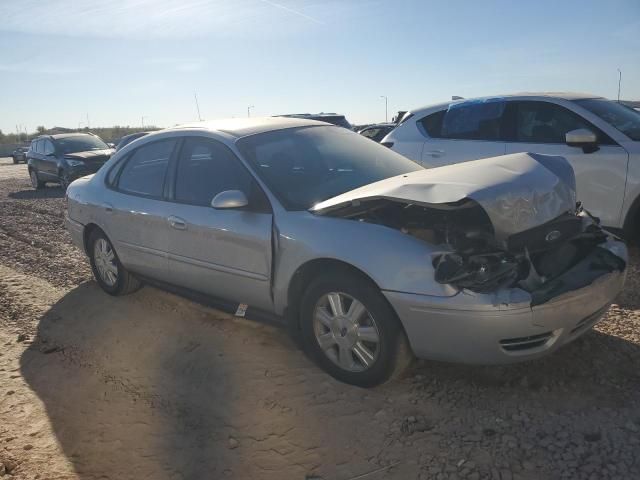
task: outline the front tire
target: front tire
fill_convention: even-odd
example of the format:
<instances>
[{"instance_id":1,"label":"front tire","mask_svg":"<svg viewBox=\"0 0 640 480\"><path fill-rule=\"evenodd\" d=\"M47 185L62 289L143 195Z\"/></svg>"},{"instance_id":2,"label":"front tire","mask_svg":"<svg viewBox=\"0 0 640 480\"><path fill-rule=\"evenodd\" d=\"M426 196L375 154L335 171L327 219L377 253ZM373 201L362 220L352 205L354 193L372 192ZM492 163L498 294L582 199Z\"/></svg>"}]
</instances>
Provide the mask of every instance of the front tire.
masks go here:
<instances>
[{"instance_id":1,"label":"front tire","mask_svg":"<svg viewBox=\"0 0 640 480\"><path fill-rule=\"evenodd\" d=\"M19 162L17 158L15 157L13 157L13 164L18 164Z\"/></svg>"},{"instance_id":2,"label":"front tire","mask_svg":"<svg viewBox=\"0 0 640 480\"><path fill-rule=\"evenodd\" d=\"M368 280L350 272L336 272L322 275L310 284L302 298L300 325L303 346L310 356L326 371L335 378L346 383L362 387L374 387L400 374L410 363L413 357L399 319L378 288Z\"/></svg>"},{"instance_id":3,"label":"front tire","mask_svg":"<svg viewBox=\"0 0 640 480\"><path fill-rule=\"evenodd\" d=\"M94 277L102 289L109 294L116 296L125 295L133 292L140 288L141 285L138 279L125 269L118 257L112 244L105 234L101 230L97 229L91 233L88 246L90 262Z\"/></svg>"},{"instance_id":4,"label":"front tire","mask_svg":"<svg viewBox=\"0 0 640 480\"><path fill-rule=\"evenodd\" d=\"M69 175L66 171L61 170L58 175L61 188L65 191L66 191L72 181Z\"/></svg>"},{"instance_id":5,"label":"front tire","mask_svg":"<svg viewBox=\"0 0 640 480\"><path fill-rule=\"evenodd\" d=\"M29 172L30 179L32 187L36 190L42 189L45 185L45 182L44 182L39 179L37 171L34 169L30 169Z\"/></svg>"}]
</instances>

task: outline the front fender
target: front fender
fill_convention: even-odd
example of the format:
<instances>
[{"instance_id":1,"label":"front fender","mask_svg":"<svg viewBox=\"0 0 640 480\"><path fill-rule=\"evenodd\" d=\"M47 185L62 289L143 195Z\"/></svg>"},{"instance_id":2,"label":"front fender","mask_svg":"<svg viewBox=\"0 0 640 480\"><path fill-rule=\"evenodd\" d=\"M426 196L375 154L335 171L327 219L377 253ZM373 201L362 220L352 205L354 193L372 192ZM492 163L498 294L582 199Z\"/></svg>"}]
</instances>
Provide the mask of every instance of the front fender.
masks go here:
<instances>
[{"instance_id":1,"label":"front fender","mask_svg":"<svg viewBox=\"0 0 640 480\"><path fill-rule=\"evenodd\" d=\"M276 217L276 232L273 293L277 311L281 313L286 305L288 288L295 273L301 266L313 260L322 259L336 260L350 265L363 272L374 281L381 290L445 297L455 295L458 290L450 286L437 283L434 278L433 257L443 252L443 248L433 246L390 227L352 220L314 215L307 212L289 212Z\"/></svg>"}]
</instances>

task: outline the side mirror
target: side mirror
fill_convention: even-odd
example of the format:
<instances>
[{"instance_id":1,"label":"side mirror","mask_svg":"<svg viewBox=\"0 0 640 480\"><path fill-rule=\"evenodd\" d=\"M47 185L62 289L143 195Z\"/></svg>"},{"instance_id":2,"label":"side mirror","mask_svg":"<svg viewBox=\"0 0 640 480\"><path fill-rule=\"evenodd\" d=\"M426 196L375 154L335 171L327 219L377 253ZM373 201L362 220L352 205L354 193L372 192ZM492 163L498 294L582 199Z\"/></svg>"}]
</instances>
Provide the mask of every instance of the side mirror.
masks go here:
<instances>
[{"instance_id":1,"label":"side mirror","mask_svg":"<svg viewBox=\"0 0 640 480\"><path fill-rule=\"evenodd\" d=\"M110 148L114 149L117 146L113 143L109 142L108 144L107 142L107 146Z\"/></svg>"},{"instance_id":2,"label":"side mirror","mask_svg":"<svg viewBox=\"0 0 640 480\"><path fill-rule=\"evenodd\" d=\"M565 138L567 146L577 147L581 147L585 153L592 153L598 150L596 134L587 129L577 129L566 133Z\"/></svg>"},{"instance_id":3,"label":"side mirror","mask_svg":"<svg viewBox=\"0 0 640 480\"><path fill-rule=\"evenodd\" d=\"M211 206L216 209L232 209L241 208L247 206L249 202L246 196L242 191L236 190L229 190L218 193L211 201Z\"/></svg>"}]
</instances>

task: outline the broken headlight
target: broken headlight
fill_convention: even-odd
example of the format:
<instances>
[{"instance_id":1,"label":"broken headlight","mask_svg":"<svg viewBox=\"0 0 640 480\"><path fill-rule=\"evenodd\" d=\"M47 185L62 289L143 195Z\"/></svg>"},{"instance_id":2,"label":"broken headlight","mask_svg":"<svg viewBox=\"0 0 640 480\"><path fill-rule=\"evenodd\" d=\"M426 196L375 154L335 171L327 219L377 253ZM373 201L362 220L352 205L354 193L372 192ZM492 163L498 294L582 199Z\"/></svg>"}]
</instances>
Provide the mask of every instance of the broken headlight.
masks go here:
<instances>
[{"instance_id":1,"label":"broken headlight","mask_svg":"<svg viewBox=\"0 0 640 480\"><path fill-rule=\"evenodd\" d=\"M444 284L451 284L460 288L464 288L481 293L491 292L501 287L512 285L522 274L520 262L514 257L503 252L497 252L472 255L463 255L456 253L449 253L438 256L434 261L435 273L435 281Z\"/></svg>"}]
</instances>

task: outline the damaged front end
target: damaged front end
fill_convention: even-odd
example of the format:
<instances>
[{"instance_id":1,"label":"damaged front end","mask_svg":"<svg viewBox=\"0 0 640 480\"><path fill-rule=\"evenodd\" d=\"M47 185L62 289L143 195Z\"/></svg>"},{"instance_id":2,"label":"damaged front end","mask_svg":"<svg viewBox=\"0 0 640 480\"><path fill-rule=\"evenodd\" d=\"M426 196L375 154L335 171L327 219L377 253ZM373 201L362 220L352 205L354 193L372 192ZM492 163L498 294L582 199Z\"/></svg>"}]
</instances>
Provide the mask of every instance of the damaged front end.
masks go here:
<instances>
[{"instance_id":1,"label":"damaged front end","mask_svg":"<svg viewBox=\"0 0 640 480\"><path fill-rule=\"evenodd\" d=\"M626 265L626 251L621 242L619 252L612 251L611 243L620 241L600 227L598 220L592 217L576 202L574 172L564 158L522 153L416 172L366 186L317 205L313 212L385 225L420 239L441 250L432 259L436 282L479 293L489 293L516 287L530 293L532 306L544 303L566 292L579 289L594 282L599 276L615 271L623 272Z\"/></svg>"}]
</instances>

